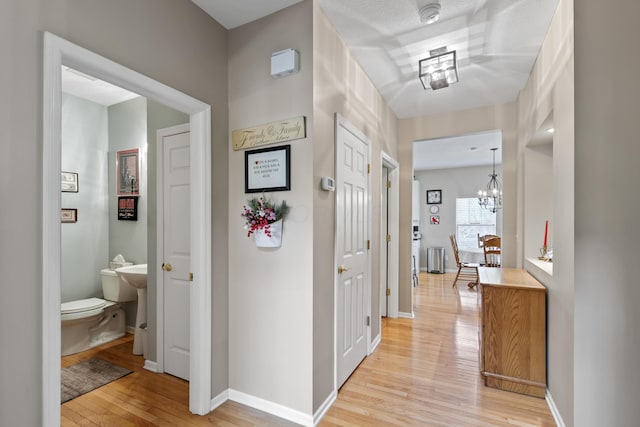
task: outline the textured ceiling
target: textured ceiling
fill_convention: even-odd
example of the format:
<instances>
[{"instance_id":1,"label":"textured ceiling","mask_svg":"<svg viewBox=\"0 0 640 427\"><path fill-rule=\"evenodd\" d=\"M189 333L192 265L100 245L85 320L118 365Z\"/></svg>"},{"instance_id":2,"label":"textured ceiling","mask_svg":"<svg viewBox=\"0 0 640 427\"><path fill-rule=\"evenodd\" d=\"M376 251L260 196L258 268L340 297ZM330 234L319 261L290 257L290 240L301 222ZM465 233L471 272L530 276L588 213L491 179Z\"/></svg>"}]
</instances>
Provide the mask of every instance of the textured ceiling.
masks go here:
<instances>
[{"instance_id":1,"label":"textured ceiling","mask_svg":"<svg viewBox=\"0 0 640 427\"><path fill-rule=\"evenodd\" d=\"M319 0L321 6L356 58L398 117L405 118L504 103L514 101L527 80L557 4L557 0L441 0L441 17L435 24L427 25L419 20L417 0ZM460 82L436 91L423 89L418 77L418 60L429 56L429 51L443 46L457 51ZM418 0L422 5L427 0Z\"/></svg>"}]
</instances>

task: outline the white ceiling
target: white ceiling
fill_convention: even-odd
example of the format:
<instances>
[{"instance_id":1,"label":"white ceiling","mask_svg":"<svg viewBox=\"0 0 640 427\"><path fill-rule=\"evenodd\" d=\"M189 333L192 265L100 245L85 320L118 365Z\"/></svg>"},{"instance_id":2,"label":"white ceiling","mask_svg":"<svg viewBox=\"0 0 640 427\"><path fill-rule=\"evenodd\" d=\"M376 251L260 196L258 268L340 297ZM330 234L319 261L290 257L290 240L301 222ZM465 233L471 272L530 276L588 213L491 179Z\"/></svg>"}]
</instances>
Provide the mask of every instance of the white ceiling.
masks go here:
<instances>
[{"instance_id":1,"label":"white ceiling","mask_svg":"<svg viewBox=\"0 0 640 427\"><path fill-rule=\"evenodd\" d=\"M501 131L493 131L463 135L453 137L428 140L415 142L413 147L414 171L489 165L493 162L491 148L499 148L496 152L496 164L501 164L502 154L502 136Z\"/></svg>"},{"instance_id":2,"label":"white ceiling","mask_svg":"<svg viewBox=\"0 0 640 427\"><path fill-rule=\"evenodd\" d=\"M62 92L70 94L106 106L112 105L138 97L139 95L98 79L94 77L70 68L63 65L61 74L62 86Z\"/></svg>"},{"instance_id":3,"label":"white ceiling","mask_svg":"<svg viewBox=\"0 0 640 427\"><path fill-rule=\"evenodd\" d=\"M302 1L303 0L191 0L223 26L228 29L232 29L263 17Z\"/></svg>"}]
</instances>

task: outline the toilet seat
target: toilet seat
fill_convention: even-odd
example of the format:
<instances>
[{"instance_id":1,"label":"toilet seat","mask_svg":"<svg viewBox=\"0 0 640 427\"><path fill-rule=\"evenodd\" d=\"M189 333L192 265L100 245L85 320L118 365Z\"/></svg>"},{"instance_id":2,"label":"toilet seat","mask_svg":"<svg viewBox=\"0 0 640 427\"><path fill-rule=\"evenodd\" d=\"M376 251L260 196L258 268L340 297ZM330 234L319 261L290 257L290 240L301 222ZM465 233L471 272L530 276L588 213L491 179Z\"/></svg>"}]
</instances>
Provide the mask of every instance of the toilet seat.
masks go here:
<instances>
[{"instance_id":1,"label":"toilet seat","mask_svg":"<svg viewBox=\"0 0 640 427\"><path fill-rule=\"evenodd\" d=\"M89 298L87 299L67 302L61 304L61 320L72 320L89 317L100 314L103 310L107 303L105 300L97 298Z\"/></svg>"}]
</instances>

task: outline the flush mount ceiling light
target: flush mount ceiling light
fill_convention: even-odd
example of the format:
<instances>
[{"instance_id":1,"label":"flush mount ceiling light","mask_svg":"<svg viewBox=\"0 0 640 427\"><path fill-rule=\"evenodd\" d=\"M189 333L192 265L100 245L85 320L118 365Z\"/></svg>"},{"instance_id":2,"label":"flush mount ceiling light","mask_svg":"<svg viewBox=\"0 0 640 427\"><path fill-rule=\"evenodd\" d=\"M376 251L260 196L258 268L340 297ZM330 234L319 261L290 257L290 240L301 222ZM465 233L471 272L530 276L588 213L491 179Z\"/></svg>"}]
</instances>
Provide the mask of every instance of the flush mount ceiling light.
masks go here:
<instances>
[{"instance_id":1,"label":"flush mount ceiling light","mask_svg":"<svg viewBox=\"0 0 640 427\"><path fill-rule=\"evenodd\" d=\"M419 61L419 77L425 90L430 89L436 90L447 87L451 84L458 82L458 74L456 56L456 50L448 52L446 46L438 49L430 51L430 57L423 59Z\"/></svg>"},{"instance_id":2,"label":"flush mount ceiling light","mask_svg":"<svg viewBox=\"0 0 640 427\"><path fill-rule=\"evenodd\" d=\"M441 6L439 1L433 1L419 8L419 15L422 23L430 24L434 23L439 19Z\"/></svg>"}]
</instances>

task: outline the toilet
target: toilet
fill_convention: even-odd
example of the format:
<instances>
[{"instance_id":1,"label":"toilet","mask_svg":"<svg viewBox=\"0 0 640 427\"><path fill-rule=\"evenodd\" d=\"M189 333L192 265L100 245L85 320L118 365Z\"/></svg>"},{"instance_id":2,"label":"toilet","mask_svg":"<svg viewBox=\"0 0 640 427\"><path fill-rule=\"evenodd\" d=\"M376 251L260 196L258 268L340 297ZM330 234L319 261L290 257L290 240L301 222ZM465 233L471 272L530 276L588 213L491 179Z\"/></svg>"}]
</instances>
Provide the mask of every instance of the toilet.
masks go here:
<instances>
[{"instance_id":1,"label":"toilet","mask_svg":"<svg viewBox=\"0 0 640 427\"><path fill-rule=\"evenodd\" d=\"M122 280L113 270L104 269L100 272L104 298L91 298L61 303L61 354L64 356L87 350L94 347L124 336L126 327L125 314L120 303L137 300L137 290Z\"/></svg>"}]
</instances>

